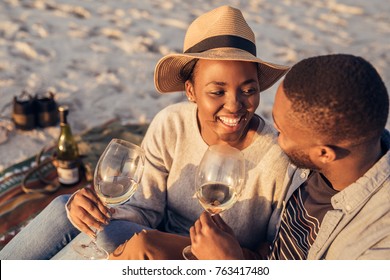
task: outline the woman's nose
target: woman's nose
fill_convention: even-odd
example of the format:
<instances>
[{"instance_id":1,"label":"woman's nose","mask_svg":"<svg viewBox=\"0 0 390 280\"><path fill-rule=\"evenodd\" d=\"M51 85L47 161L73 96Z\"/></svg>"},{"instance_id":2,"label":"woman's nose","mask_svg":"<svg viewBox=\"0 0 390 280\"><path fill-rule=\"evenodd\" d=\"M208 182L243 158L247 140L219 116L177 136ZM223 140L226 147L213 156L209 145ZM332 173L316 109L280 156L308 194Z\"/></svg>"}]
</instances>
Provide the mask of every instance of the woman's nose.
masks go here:
<instances>
[{"instance_id":1,"label":"woman's nose","mask_svg":"<svg viewBox=\"0 0 390 280\"><path fill-rule=\"evenodd\" d=\"M239 111L239 110L243 108L243 103L237 95L233 95L235 96L227 96L225 101L224 108L228 110L230 112L235 113Z\"/></svg>"}]
</instances>

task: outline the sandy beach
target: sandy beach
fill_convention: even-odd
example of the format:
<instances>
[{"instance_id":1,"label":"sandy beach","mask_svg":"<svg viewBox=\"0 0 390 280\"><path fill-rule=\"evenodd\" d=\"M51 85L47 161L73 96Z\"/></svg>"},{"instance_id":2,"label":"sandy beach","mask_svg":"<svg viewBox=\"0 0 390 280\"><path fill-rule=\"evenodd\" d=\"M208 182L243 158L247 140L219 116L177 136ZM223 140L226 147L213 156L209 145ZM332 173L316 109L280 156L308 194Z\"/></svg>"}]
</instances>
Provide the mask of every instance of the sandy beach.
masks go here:
<instances>
[{"instance_id":1,"label":"sandy beach","mask_svg":"<svg viewBox=\"0 0 390 280\"><path fill-rule=\"evenodd\" d=\"M196 1L178 0L115 0L1 0L0 5L0 117L11 118L12 100L24 90L33 94L52 91L58 104L70 106L69 122L75 134L117 118L124 124L149 122L159 110L170 104L186 100L182 93L159 95L153 85L153 73L155 64L162 56L172 52L181 52L186 28L199 15L221 5L227 4L241 9L246 19L256 34L258 58L289 66L306 57L332 53L348 53L364 57L375 66L389 89L390 83L390 3L386 0L328 0L320 1L298 0L267 0L237 1L203 0ZM54 142L59 134L58 126L28 131L14 130L7 141L0 145L0 171L37 153L41 148ZM263 93L258 113L266 117L270 116L276 85ZM386 128L390 129L390 120Z\"/></svg>"}]
</instances>

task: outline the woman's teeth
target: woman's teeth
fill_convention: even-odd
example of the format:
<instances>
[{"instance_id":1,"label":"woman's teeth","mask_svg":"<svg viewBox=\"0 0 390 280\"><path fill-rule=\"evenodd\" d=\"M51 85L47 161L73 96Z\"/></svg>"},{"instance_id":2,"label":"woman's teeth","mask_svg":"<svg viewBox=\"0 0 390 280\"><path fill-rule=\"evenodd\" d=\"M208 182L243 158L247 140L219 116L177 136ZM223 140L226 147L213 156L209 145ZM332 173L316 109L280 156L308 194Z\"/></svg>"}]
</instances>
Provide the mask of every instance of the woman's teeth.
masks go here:
<instances>
[{"instance_id":1,"label":"woman's teeth","mask_svg":"<svg viewBox=\"0 0 390 280\"><path fill-rule=\"evenodd\" d=\"M220 121L226 125L234 127L235 125L236 127L239 122L241 118L235 118L223 117L219 117Z\"/></svg>"}]
</instances>

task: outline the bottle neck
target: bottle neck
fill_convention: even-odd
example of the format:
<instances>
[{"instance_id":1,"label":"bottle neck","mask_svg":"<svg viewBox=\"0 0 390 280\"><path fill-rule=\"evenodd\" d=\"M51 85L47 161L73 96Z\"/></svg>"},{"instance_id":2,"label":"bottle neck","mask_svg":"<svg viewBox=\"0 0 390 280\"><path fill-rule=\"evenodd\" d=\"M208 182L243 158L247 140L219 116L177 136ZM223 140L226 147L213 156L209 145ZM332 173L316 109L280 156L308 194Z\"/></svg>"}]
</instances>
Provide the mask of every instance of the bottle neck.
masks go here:
<instances>
[{"instance_id":1,"label":"bottle neck","mask_svg":"<svg viewBox=\"0 0 390 280\"><path fill-rule=\"evenodd\" d=\"M61 111L59 115L60 115L60 123L61 127L63 125L67 125L68 123L67 118L68 112L67 110L65 111Z\"/></svg>"},{"instance_id":2,"label":"bottle neck","mask_svg":"<svg viewBox=\"0 0 390 280\"><path fill-rule=\"evenodd\" d=\"M67 111L64 111L60 113L60 128L61 132L67 134L71 135L71 130L70 126L67 121Z\"/></svg>"},{"instance_id":3,"label":"bottle neck","mask_svg":"<svg viewBox=\"0 0 390 280\"><path fill-rule=\"evenodd\" d=\"M71 129L68 123L65 123L61 122L60 125L60 130L63 132L71 132Z\"/></svg>"},{"instance_id":4,"label":"bottle neck","mask_svg":"<svg viewBox=\"0 0 390 280\"><path fill-rule=\"evenodd\" d=\"M65 115L64 117L64 114L60 114L60 124L61 126L66 125L68 125L67 119Z\"/></svg>"}]
</instances>

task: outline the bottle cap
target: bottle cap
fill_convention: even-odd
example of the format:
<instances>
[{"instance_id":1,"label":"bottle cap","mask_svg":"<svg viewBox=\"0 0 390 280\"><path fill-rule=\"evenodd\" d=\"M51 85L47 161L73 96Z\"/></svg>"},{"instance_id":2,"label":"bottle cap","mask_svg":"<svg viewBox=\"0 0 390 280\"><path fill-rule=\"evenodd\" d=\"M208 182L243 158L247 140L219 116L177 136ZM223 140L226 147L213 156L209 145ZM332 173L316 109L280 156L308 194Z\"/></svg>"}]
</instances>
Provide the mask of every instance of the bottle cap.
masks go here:
<instances>
[{"instance_id":1,"label":"bottle cap","mask_svg":"<svg viewBox=\"0 0 390 280\"><path fill-rule=\"evenodd\" d=\"M66 105L61 105L61 107L60 105L58 109L60 113L61 112L69 111L69 107Z\"/></svg>"}]
</instances>

